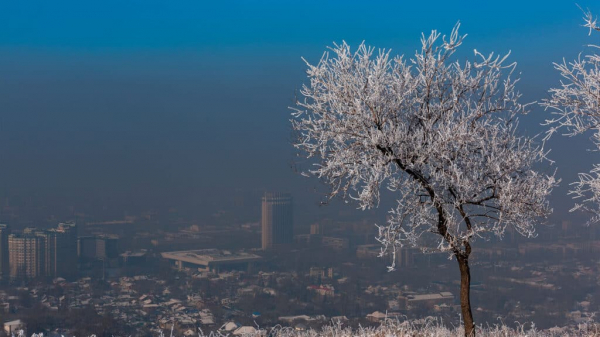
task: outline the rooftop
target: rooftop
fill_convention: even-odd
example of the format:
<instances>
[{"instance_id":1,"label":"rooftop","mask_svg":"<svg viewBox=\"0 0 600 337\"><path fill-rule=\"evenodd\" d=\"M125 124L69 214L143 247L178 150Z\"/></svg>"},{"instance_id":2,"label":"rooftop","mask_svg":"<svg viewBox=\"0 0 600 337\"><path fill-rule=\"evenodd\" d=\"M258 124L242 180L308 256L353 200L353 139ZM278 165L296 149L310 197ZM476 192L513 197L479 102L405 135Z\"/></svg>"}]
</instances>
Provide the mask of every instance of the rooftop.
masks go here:
<instances>
[{"instance_id":1,"label":"rooftop","mask_svg":"<svg viewBox=\"0 0 600 337\"><path fill-rule=\"evenodd\" d=\"M202 249L200 250L178 251L161 253L162 257L167 259L176 260L192 263L199 263L203 264L214 263L241 262L245 262L257 260L262 258L261 256L241 251L234 253L226 250L210 249Z\"/></svg>"},{"instance_id":2,"label":"rooftop","mask_svg":"<svg viewBox=\"0 0 600 337\"><path fill-rule=\"evenodd\" d=\"M445 299L450 299L454 298L453 294L449 292L442 292L440 293L426 294L412 295L408 295L407 298L409 302L416 301L438 300Z\"/></svg>"}]
</instances>

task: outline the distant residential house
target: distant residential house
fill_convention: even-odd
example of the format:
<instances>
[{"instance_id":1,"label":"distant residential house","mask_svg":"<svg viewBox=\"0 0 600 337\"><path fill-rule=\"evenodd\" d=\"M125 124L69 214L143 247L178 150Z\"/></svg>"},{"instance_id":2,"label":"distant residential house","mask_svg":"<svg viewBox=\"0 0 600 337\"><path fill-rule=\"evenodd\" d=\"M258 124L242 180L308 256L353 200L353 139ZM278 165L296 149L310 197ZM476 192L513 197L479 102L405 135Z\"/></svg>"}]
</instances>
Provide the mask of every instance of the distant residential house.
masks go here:
<instances>
[{"instance_id":1,"label":"distant residential house","mask_svg":"<svg viewBox=\"0 0 600 337\"><path fill-rule=\"evenodd\" d=\"M432 309L434 305L446 304L451 305L454 301L454 295L449 292L439 292L441 293L423 294L417 294L407 295L398 299L406 305L415 306L423 306L432 307Z\"/></svg>"},{"instance_id":2,"label":"distant residential house","mask_svg":"<svg viewBox=\"0 0 600 337\"><path fill-rule=\"evenodd\" d=\"M4 330L9 336L13 333L15 333L20 330L24 330L24 323L19 319L17 320L6 322L4 324Z\"/></svg>"},{"instance_id":3,"label":"distant residential house","mask_svg":"<svg viewBox=\"0 0 600 337\"><path fill-rule=\"evenodd\" d=\"M294 322L292 321L301 320L307 321L310 320L310 316L304 315L299 315L295 316L282 316L278 318L281 321L288 323L288 324Z\"/></svg>"},{"instance_id":4,"label":"distant residential house","mask_svg":"<svg viewBox=\"0 0 600 337\"><path fill-rule=\"evenodd\" d=\"M251 326L242 326L235 330L232 334L235 336L243 336L241 335L248 336L253 336L257 335L258 330L255 328Z\"/></svg>"},{"instance_id":5,"label":"distant residential house","mask_svg":"<svg viewBox=\"0 0 600 337\"><path fill-rule=\"evenodd\" d=\"M322 285L320 286L312 285L308 287L306 287L310 290L314 291L323 296L334 296L335 292L334 287L330 285Z\"/></svg>"},{"instance_id":6,"label":"distant residential house","mask_svg":"<svg viewBox=\"0 0 600 337\"><path fill-rule=\"evenodd\" d=\"M295 316L282 316L278 317L278 320L286 323L287 324L291 324L294 322L298 322L302 321L307 322L326 321L328 319L323 315L310 316L306 315L299 315Z\"/></svg>"},{"instance_id":7,"label":"distant residential house","mask_svg":"<svg viewBox=\"0 0 600 337\"><path fill-rule=\"evenodd\" d=\"M263 293L268 294L272 296L277 296L277 291L275 289L269 288L264 288L263 291Z\"/></svg>"},{"instance_id":8,"label":"distant residential house","mask_svg":"<svg viewBox=\"0 0 600 337\"><path fill-rule=\"evenodd\" d=\"M331 317L331 321L334 322L344 322L348 321L348 318L345 316L333 316L335 317Z\"/></svg>"},{"instance_id":9,"label":"distant residential house","mask_svg":"<svg viewBox=\"0 0 600 337\"><path fill-rule=\"evenodd\" d=\"M221 326L219 329L220 332L230 332L235 330L239 328L240 326L240 325L234 322L228 322Z\"/></svg>"},{"instance_id":10,"label":"distant residential house","mask_svg":"<svg viewBox=\"0 0 600 337\"><path fill-rule=\"evenodd\" d=\"M203 309L199 314L200 316L201 324L206 325L213 325L215 324L214 319L214 317L211 311L207 309Z\"/></svg>"},{"instance_id":11,"label":"distant residential house","mask_svg":"<svg viewBox=\"0 0 600 337\"><path fill-rule=\"evenodd\" d=\"M387 318L388 317L386 313L378 312L380 311L376 311L366 316L367 320L371 321L372 322L379 322Z\"/></svg>"}]
</instances>

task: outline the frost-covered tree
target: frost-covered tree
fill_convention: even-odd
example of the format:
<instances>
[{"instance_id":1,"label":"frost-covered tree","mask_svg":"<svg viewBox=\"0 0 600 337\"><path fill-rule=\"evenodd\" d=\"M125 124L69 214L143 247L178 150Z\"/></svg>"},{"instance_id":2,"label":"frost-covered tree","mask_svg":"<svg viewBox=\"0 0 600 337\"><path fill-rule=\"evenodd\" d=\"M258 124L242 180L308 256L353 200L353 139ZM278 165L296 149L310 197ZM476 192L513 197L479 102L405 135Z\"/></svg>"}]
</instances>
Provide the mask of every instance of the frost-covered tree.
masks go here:
<instances>
[{"instance_id":1,"label":"frost-covered tree","mask_svg":"<svg viewBox=\"0 0 600 337\"><path fill-rule=\"evenodd\" d=\"M526 112L527 106L520 103L513 76L515 63L505 64L506 56L484 55L475 50L476 62L453 62L453 55L464 39L458 32L458 24L447 39L435 31L421 39L422 47L408 60L402 56L392 58L389 51L374 49L361 44L355 52L344 42L329 49L317 65L308 64L309 83L301 88L302 97L293 108L292 125L298 136L295 146L304 157L313 158L315 168L305 173L320 178L331 187L330 197L338 196L357 202L361 210L379 206L381 188L388 188L397 201L389 216L387 224L379 227L379 240L383 245L382 254L394 254L399 246L410 244L428 250L435 249L447 252L458 261L461 277L460 298L466 336L475 335L470 299L470 279L469 258L476 238L502 237L508 225L526 237L534 236L536 223L550 213L547 197L557 183L554 176L537 172L532 166L545 159L544 149L532 139L517 133L517 116Z\"/></svg>"},{"instance_id":2,"label":"frost-covered tree","mask_svg":"<svg viewBox=\"0 0 600 337\"><path fill-rule=\"evenodd\" d=\"M547 120L545 124L550 125L549 136L560 129L565 130L565 135L572 136L583 134L590 130L594 132L592 142L600 150L600 55L593 53L581 55L575 60L568 63L564 60L560 63L554 63L555 69L559 72L563 79L559 88L550 89L551 98L543 100L542 105L553 112L554 118ZM570 192L574 199L578 199L571 211L580 210L591 212L592 216L590 222L600 221L600 164L595 164L589 173L579 173L579 181L572 184L573 188ZM594 31L600 31L596 18L588 11L584 15L585 27L589 27L589 35ZM590 45L591 50L598 50L599 46Z\"/></svg>"}]
</instances>

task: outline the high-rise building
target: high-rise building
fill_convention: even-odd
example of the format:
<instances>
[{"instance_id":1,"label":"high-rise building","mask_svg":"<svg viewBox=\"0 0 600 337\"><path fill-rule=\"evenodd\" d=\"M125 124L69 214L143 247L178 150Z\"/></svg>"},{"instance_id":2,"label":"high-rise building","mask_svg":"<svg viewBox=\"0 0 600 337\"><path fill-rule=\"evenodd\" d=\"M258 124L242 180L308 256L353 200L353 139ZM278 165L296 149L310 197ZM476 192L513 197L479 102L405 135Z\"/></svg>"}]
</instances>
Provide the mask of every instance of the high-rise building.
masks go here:
<instances>
[{"instance_id":1,"label":"high-rise building","mask_svg":"<svg viewBox=\"0 0 600 337\"><path fill-rule=\"evenodd\" d=\"M43 238L30 232L28 232L21 235L11 234L8 237L9 260L10 266L10 278L15 279L22 279L24 278L31 279L43 276L44 272L44 260L45 246Z\"/></svg>"},{"instance_id":2,"label":"high-rise building","mask_svg":"<svg viewBox=\"0 0 600 337\"><path fill-rule=\"evenodd\" d=\"M105 235L98 238L97 249L97 255L102 258L113 259L119 257L119 238L116 236Z\"/></svg>"},{"instance_id":3,"label":"high-rise building","mask_svg":"<svg viewBox=\"0 0 600 337\"><path fill-rule=\"evenodd\" d=\"M71 279L77 277L77 228L75 223L69 222L71 223L60 223L56 229L50 230L53 246L54 256L51 262L51 270L48 276L53 277L61 277Z\"/></svg>"},{"instance_id":4,"label":"high-rise building","mask_svg":"<svg viewBox=\"0 0 600 337\"><path fill-rule=\"evenodd\" d=\"M8 280L10 272L9 265L9 256L8 241L8 237L10 233L10 229L8 225L4 224L0 224L0 282Z\"/></svg>"},{"instance_id":5,"label":"high-rise building","mask_svg":"<svg viewBox=\"0 0 600 337\"><path fill-rule=\"evenodd\" d=\"M310 234L313 235L321 235L322 233L322 228L320 224L319 223L315 223L310 226Z\"/></svg>"},{"instance_id":6,"label":"high-rise building","mask_svg":"<svg viewBox=\"0 0 600 337\"><path fill-rule=\"evenodd\" d=\"M118 236L104 235L98 236L84 236L78 238L78 247L77 249L79 258L83 260L106 259L113 259L119 257L118 244Z\"/></svg>"},{"instance_id":7,"label":"high-rise building","mask_svg":"<svg viewBox=\"0 0 600 337\"><path fill-rule=\"evenodd\" d=\"M262 250L268 250L278 245L289 244L293 242L293 208L291 195L286 193L270 193L268 192L263 195L262 202Z\"/></svg>"},{"instance_id":8,"label":"high-rise building","mask_svg":"<svg viewBox=\"0 0 600 337\"><path fill-rule=\"evenodd\" d=\"M76 225L73 223L60 223L57 228L46 230L42 230L34 228L26 228L21 235L9 235L9 252L10 278L26 278L49 277L53 278L60 277L72 279L77 276L77 238Z\"/></svg>"},{"instance_id":9,"label":"high-rise building","mask_svg":"<svg viewBox=\"0 0 600 337\"><path fill-rule=\"evenodd\" d=\"M42 255L43 257L41 261L42 266L40 271L41 275L39 276L47 276L56 277L55 269L56 263L56 244L57 238L56 238L57 234L51 231L35 230L27 229L32 231L27 233L28 234L36 235L39 239L43 241L43 248Z\"/></svg>"},{"instance_id":10,"label":"high-rise building","mask_svg":"<svg viewBox=\"0 0 600 337\"><path fill-rule=\"evenodd\" d=\"M83 261L91 260L96 259L97 255L97 238L94 236L83 236L78 238L78 257Z\"/></svg>"}]
</instances>

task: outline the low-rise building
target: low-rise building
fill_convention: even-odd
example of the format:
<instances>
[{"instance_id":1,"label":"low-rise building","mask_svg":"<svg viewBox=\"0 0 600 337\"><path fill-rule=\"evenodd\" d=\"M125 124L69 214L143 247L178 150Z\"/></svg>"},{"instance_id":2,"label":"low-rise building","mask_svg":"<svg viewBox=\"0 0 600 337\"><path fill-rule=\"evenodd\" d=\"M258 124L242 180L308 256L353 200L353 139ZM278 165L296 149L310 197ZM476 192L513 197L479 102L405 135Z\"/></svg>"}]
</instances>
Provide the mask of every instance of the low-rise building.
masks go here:
<instances>
[{"instance_id":1,"label":"low-rise building","mask_svg":"<svg viewBox=\"0 0 600 337\"><path fill-rule=\"evenodd\" d=\"M245 252L241 252L233 253L225 250L211 249L204 249L200 250L179 251L171 252L165 252L161 254L163 258L167 259L173 262L176 267L180 270L190 268L197 269L201 271L209 271L218 272L222 269L249 269L254 262L260 261L262 257L257 255Z\"/></svg>"},{"instance_id":2,"label":"low-rise building","mask_svg":"<svg viewBox=\"0 0 600 337\"><path fill-rule=\"evenodd\" d=\"M432 307L435 305L444 304L442 303L451 304L454 302L454 295L449 292L439 292L441 293L421 294L413 294L399 297L400 302L407 306L425 306Z\"/></svg>"}]
</instances>

